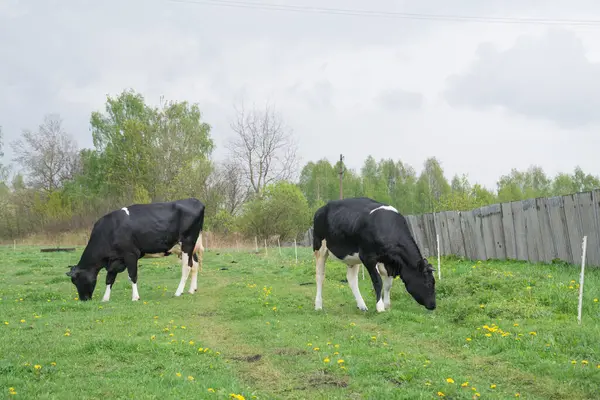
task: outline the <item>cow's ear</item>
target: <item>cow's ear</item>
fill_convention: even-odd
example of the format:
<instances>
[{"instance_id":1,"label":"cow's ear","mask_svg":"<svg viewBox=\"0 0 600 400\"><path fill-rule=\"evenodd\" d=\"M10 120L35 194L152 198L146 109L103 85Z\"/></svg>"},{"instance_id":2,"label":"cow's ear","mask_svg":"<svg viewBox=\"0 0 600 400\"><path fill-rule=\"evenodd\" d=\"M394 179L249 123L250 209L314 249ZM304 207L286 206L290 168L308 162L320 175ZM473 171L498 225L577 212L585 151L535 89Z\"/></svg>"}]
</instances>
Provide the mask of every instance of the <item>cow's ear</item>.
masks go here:
<instances>
[{"instance_id":1,"label":"cow's ear","mask_svg":"<svg viewBox=\"0 0 600 400\"><path fill-rule=\"evenodd\" d=\"M74 268L77 266L69 266L70 269L67 273L66 271L66 275L72 277L76 277L78 271Z\"/></svg>"}]
</instances>

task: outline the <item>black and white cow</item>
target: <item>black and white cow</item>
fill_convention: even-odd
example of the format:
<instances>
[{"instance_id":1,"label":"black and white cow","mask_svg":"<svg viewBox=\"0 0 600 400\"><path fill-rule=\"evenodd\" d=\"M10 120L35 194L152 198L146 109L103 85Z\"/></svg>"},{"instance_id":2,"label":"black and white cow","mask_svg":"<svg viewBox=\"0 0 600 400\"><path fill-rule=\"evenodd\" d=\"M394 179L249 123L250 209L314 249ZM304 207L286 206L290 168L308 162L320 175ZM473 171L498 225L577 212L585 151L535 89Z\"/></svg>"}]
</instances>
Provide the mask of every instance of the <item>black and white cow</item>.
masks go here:
<instances>
[{"instance_id":1,"label":"black and white cow","mask_svg":"<svg viewBox=\"0 0 600 400\"><path fill-rule=\"evenodd\" d=\"M202 237L205 209L204 204L194 197L170 202L131 205L104 215L94 225L88 242L77 265L71 267L67 274L77 289L81 301L90 300L95 288L99 272L103 267L107 269L106 282L106 290L102 301L109 301L112 286L118 273L127 269L132 286L132 301L139 300L137 285L138 260L145 256L167 256L173 253L181 252L182 274L175 296L181 296L188 277L191 271L190 293L197 291L197 277L203 254Z\"/></svg>"},{"instance_id":2,"label":"black and white cow","mask_svg":"<svg viewBox=\"0 0 600 400\"><path fill-rule=\"evenodd\" d=\"M322 288L325 275L325 264L329 254L347 265L347 280L356 300L358 309L366 311L367 307L359 291L358 276L360 264L364 264L371 278L376 294L376 308L379 313L391 306L390 293L394 277L399 274L407 290L418 303L430 310L436 309L434 269L422 255L410 231L405 218L393 207L365 197L331 201L317 210L314 215L313 248L316 260L316 287L315 310L322 310ZM383 278L383 299L381 275Z\"/></svg>"}]
</instances>

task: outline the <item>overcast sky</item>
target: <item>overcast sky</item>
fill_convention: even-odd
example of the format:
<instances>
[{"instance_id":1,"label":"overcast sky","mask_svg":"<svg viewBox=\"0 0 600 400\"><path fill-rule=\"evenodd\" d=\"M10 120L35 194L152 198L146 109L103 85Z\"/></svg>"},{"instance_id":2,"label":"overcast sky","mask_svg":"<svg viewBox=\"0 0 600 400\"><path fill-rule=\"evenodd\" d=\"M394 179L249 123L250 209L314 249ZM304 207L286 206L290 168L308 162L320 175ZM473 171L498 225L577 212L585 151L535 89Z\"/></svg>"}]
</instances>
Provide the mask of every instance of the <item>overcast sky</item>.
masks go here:
<instances>
[{"instance_id":1,"label":"overcast sky","mask_svg":"<svg viewBox=\"0 0 600 400\"><path fill-rule=\"evenodd\" d=\"M0 0L0 121L7 142L17 139L22 129L36 129L46 113L59 113L80 147L93 147L89 127L90 112L103 109L107 94L115 96L128 87L141 92L149 103L158 104L161 94L167 99L198 102L217 144L216 159L226 156L222 145L231 134L228 121L233 115L233 105L242 99L262 105L268 101L275 105L298 138L302 163L326 157L333 162L343 153L349 167L359 169L367 155L404 161L420 171L426 157L438 157L449 179L455 173L467 173L470 179L494 189L497 178L514 168L523 169L535 163L551 174L581 166L585 171L600 175L600 23L586 26L457 22L422 19L381 18L265 10L207 5L205 0L187 3L164 0ZM370 0L259 0L264 3L388 12L470 16L600 20L600 1L520 0L487 1L475 0ZM237 0L243 4L258 0Z\"/></svg>"}]
</instances>

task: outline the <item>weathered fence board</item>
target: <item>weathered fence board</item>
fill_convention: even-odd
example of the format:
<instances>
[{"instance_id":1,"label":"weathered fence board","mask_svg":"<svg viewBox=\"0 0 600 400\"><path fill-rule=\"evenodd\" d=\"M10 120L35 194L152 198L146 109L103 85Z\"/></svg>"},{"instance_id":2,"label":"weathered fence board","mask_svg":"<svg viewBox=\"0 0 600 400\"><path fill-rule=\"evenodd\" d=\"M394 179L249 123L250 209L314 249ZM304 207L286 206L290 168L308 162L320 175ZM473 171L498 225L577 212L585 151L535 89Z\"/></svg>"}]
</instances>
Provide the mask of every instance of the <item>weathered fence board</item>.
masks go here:
<instances>
[{"instance_id":1,"label":"weathered fence board","mask_svg":"<svg viewBox=\"0 0 600 400\"><path fill-rule=\"evenodd\" d=\"M525 216L523 210L523 206L521 202L510 202L513 215L513 222L515 233L516 252L518 260L528 260L528 256L529 252L527 244L527 233L526 229Z\"/></svg>"},{"instance_id":2,"label":"weathered fence board","mask_svg":"<svg viewBox=\"0 0 600 400\"><path fill-rule=\"evenodd\" d=\"M455 255L464 257L466 256L464 240L461 227L460 219L461 217L459 212L453 211L446 212L448 227L450 246L450 253Z\"/></svg>"},{"instance_id":3,"label":"weathered fence board","mask_svg":"<svg viewBox=\"0 0 600 400\"><path fill-rule=\"evenodd\" d=\"M488 207L489 216L488 217L490 220L492 225L493 241L495 250L496 258L502 260L506 259L505 239L504 237L502 215L502 209L500 204L493 204Z\"/></svg>"},{"instance_id":4,"label":"weathered fence board","mask_svg":"<svg viewBox=\"0 0 600 400\"><path fill-rule=\"evenodd\" d=\"M496 259L496 249L494 243L492 220L490 217L492 213L490 206L485 206L475 211L475 215L480 221L483 238L484 245L485 247L486 259Z\"/></svg>"},{"instance_id":5,"label":"weathered fence board","mask_svg":"<svg viewBox=\"0 0 600 400\"><path fill-rule=\"evenodd\" d=\"M549 199L543 198L536 198L536 206L542 243L542 251L540 254L541 261L550 262L556 258L556 251L554 243L553 234L550 224L550 220L547 201Z\"/></svg>"},{"instance_id":6,"label":"weathered fence board","mask_svg":"<svg viewBox=\"0 0 600 400\"><path fill-rule=\"evenodd\" d=\"M535 203L535 199L528 199L522 201L523 212L525 217L526 236L528 251L528 261L537 262L541 261L541 254L543 254L543 246L541 241L537 209Z\"/></svg>"},{"instance_id":7,"label":"weathered fence board","mask_svg":"<svg viewBox=\"0 0 600 400\"><path fill-rule=\"evenodd\" d=\"M438 232L440 236L440 247L442 255L448 255L452 254L450 243L450 239L449 235L447 218L447 214L445 211L437 214L439 217L439 225L440 229Z\"/></svg>"},{"instance_id":8,"label":"weathered fence board","mask_svg":"<svg viewBox=\"0 0 600 400\"><path fill-rule=\"evenodd\" d=\"M552 236L556 253L556 258L569 262L573 262L573 256L572 258L570 243L568 239L569 235L564 208L564 202L563 197L558 196L547 199L546 205L548 209L549 220L551 236Z\"/></svg>"},{"instance_id":9,"label":"weathered fence board","mask_svg":"<svg viewBox=\"0 0 600 400\"><path fill-rule=\"evenodd\" d=\"M486 253L486 249L482 232L482 226L480 214L480 210L477 209L470 212L468 217L469 221L469 235L474 245L474 259L481 260L485 260L488 258Z\"/></svg>"},{"instance_id":10,"label":"weathered fence board","mask_svg":"<svg viewBox=\"0 0 600 400\"><path fill-rule=\"evenodd\" d=\"M575 195L568 195L563 197L564 205L564 209L569 235L568 239L571 247L571 254L573 258L572 262L578 263L581 261L582 251L581 241L582 239L582 230L579 213L579 210Z\"/></svg>"},{"instance_id":11,"label":"weathered fence board","mask_svg":"<svg viewBox=\"0 0 600 400\"><path fill-rule=\"evenodd\" d=\"M506 255L507 259L517 259L515 235L513 217L512 208L510 203L501 203L502 211L502 222Z\"/></svg>"},{"instance_id":12,"label":"weathered fence board","mask_svg":"<svg viewBox=\"0 0 600 400\"><path fill-rule=\"evenodd\" d=\"M596 221L596 210L594 206L594 195L593 191L588 193L581 193L577 194L577 203L579 207L579 211L582 230L582 236L587 236L587 262L593 265L600 265L600 244L598 240L598 229ZM579 242L581 243L583 237L579 237Z\"/></svg>"},{"instance_id":13,"label":"weathered fence board","mask_svg":"<svg viewBox=\"0 0 600 400\"><path fill-rule=\"evenodd\" d=\"M472 260L477 259L477 255L475 243L471 234L471 227L472 211L462 211L460 217L460 223L465 245L465 249L466 257Z\"/></svg>"},{"instance_id":14,"label":"weathered fence board","mask_svg":"<svg viewBox=\"0 0 600 400\"><path fill-rule=\"evenodd\" d=\"M428 253L430 257L436 255L437 255L436 240L436 235L433 214L429 213L430 214L424 214L423 218L424 222L424 231L427 238L428 248Z\"/></svg>"}]
</instances>

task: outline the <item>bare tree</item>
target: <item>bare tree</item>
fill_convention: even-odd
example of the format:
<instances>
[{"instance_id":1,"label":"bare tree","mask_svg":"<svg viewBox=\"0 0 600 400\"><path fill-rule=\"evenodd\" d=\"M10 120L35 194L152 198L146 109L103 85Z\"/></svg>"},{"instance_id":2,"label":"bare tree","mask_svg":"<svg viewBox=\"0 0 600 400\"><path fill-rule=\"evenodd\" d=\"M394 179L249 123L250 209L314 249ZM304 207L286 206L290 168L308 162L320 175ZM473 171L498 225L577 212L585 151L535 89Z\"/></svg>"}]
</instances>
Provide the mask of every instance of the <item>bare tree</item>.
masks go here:
<instances>
[{"instance_id":1,"label":"bare tree","mask_svg":"<svg viewBox=\"0 0 600 400\"><path fill-rule=\"evenodd\" d=\"M229 213L233 215L248 198L250 193L250 187L244 180L243 169L239 162L232 161L226 161L219 167L219 173L221 192L224 197L224 206Z\"/></svg>"},{"instance_id":2,"label":"bare tree","mask_svg":"<svg viewBox=\"0 0 600 400\"><path fill-rule=\"evenodd\" d=\"M235 107L236 117L230 124L231 128L236 134L227 145L233 159L239 166L252 191L256 194L260 194L266 185L277 181L291 179L296 172L298 161L296 155L297 147L291 130L286 127L278 114L268 104L262 112L254 107L250 110L246 110L242 103L242 107Z\"/></svg>"},{"instance_id":3,"label":"bare tree","mask_svg":"<svg viewBox=\"0 0 600 400\"><path fill-rule=\"evenodd\" d=\"M80 161L76 143L62 128L62 119L57 115L53 114L45 117L37 132L24 130L21 139L10 143L16 155L14 159L25 171L29 179L29 183L46 191L51 191L60 187L67 181L73 178L80 168Z\"/></svg>"}]
</instances>

